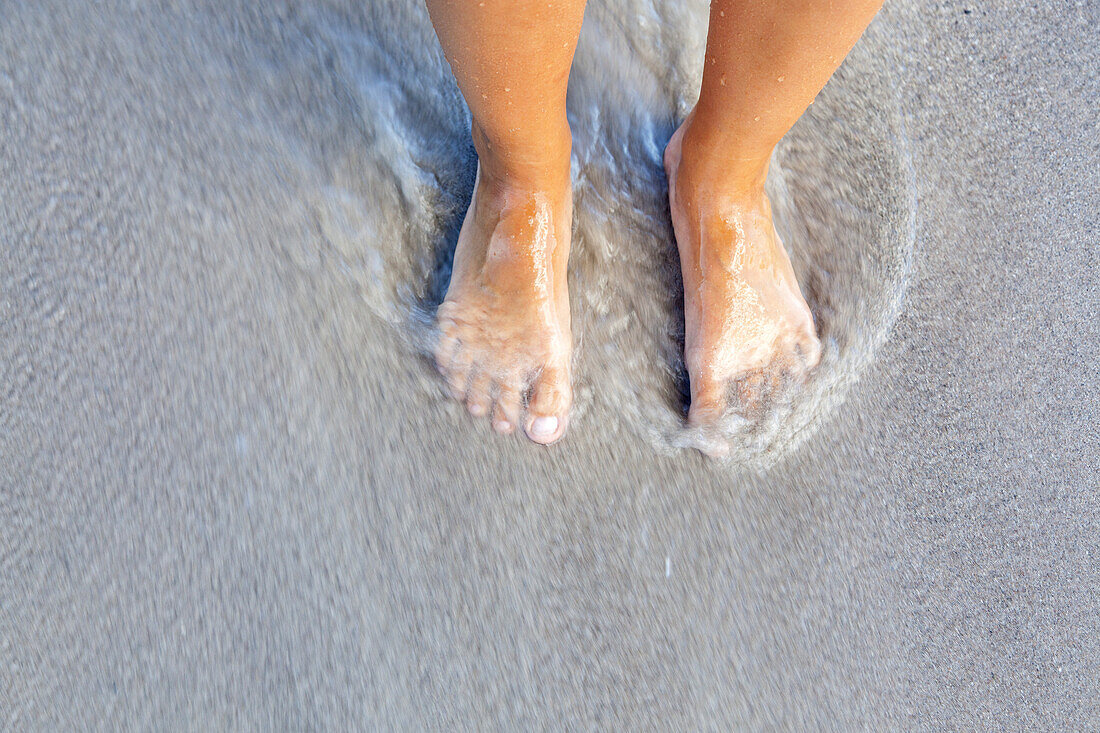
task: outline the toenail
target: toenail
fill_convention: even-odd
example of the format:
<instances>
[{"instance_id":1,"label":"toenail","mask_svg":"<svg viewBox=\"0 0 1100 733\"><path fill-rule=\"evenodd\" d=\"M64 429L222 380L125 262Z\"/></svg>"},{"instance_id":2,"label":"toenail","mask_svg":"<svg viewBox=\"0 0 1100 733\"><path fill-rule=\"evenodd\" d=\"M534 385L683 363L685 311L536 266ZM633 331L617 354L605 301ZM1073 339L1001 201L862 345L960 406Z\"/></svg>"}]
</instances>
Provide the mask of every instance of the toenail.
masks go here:
<instances>
[{"instance_id":1,"label":"toenail","mask_svg":"<svg viewBox=\"0 0 1100 733\"><path fill-rule=\"evenodd\" d=\"M558 419L555 417L538 417L532 422L530 432L534 437L543 438L549 438L554 434L558 426Z\"/></svg>"},{"instance_id":2,"label":"toenail","mask_svg":"<svg viewBox=\"0 0 1100 733\"><path fill-rule=\"evenodd\" d=\"M511 426L509 422L505 421L496 421L493 426L496 431L502 433L507 433L511 431Z\"/></svg>"}]
</instances>

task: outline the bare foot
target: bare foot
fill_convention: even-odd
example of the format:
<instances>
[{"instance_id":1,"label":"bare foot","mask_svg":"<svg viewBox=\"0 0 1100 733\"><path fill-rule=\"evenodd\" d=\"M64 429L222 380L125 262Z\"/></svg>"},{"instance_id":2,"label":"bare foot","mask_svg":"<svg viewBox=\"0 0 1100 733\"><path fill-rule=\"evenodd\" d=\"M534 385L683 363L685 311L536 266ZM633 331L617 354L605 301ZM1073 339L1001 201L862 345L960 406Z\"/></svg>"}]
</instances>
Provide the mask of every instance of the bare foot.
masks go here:
<instances>
[{"instance_id":1,"label":"bare foot","mask_svg":"<svg viewBox=\"0 0 1100 733\"><path fill-rule=\"evenodd\" d=\"M665 150L664 162L669 184L670 207L681 263L685 295L685 360L691 384L690 425L698 427L714 426L726 412L758 405L762 395L782 381L802 379L820 360L820 346L809 309L801 293L789 259L775 231L769 202L763 190L768 161L719 161L711 148L684 137L692 122L690 117L673 136Z\"/></svg>"},{"instance_id":2,"label":"bare foot","mask_svg":"<svg viewBox=\"0 0 1100 733\"><path fill-rule=\"evenodd\" d=\"M566 272L571 232L572 204L567 174L561 184L531 190L487 177L479 166L475 192L460 232L448 294L437 312L440 338L435 357L453 398L464 401L470 413L478 417L490 415L494 430L508 435L521 423L529 439L547 445L561 438L566 428L572 398L570 369L571 335Z\"/></svg>"}]
</instances>

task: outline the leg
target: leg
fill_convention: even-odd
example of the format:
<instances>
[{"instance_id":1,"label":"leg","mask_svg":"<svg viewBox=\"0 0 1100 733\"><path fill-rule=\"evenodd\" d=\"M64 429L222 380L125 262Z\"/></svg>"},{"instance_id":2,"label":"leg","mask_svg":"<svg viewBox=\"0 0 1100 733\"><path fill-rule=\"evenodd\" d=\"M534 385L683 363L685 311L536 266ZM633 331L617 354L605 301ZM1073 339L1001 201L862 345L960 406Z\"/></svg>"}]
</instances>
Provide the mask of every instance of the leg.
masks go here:
<instances>
[{"instance_id":1,"label":"leg","mask_svg":"<svg viewBox=\"0 0 1100 733\"><path fill-rule=\"evenodd\" d=\"M479 160L475 192L460 233L450 285L437 317L441 334L435 359L455 399L462 399L474 416L492 414L493 428L506 434L522 423L530 439L548 445L564 433L572 396L570 381L571 335L566 273L571 234L570 137L565 106L567 80L581 24L585 0L427 0L431 19L473 118L473 137Z\"/></svg>"},{"instance_id":2,"label":"leg","mask_svg":"<svg viewBox=\"0 0 1100 733\"><path fill-rule=\"evenodd\" d=\"M691 384L690 422L694 425L711 425L726 411L732 384L742 385L741 399L752 401L757 396L744 385L765 383L786 376L801 378L821 357L811 315L798 286L788 258L774 230L764 187L771 151L816 96L873 17L882 0L855 0L835 3L818 0L713 0L701 93L698 104L671 140L665 152L671 210L684 278L686 331L685 358Z\"/></svg>"}]
</instances>

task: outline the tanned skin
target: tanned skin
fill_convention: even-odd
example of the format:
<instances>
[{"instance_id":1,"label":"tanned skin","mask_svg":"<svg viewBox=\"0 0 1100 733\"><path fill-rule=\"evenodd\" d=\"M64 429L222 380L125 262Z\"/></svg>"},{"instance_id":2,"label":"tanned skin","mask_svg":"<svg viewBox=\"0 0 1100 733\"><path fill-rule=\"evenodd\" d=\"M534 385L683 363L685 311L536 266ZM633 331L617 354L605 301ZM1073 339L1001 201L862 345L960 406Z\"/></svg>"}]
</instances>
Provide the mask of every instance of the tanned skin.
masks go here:
<instances>
[{"instance_id":1,"label":"tanned skin","mask_svg":"<svg viewBox=\"0 0 1100 733\"><path fill-rule=\"evenodd\" d=\"M536 443L553 444L566 431L571 403L571 338L567 273L572 211L570 172L571 135L566 117L566 86L583 16L584 0L427 0L431 19L473 118L472 134L479 161L475 192L460 233L450 286L438 314L440 337L435 359L453 397L463 401L474 416L489 416L494 430L507 434L519 427ZM812 317L775 229L764 185L773 148L813 100L878 11L882 0L713 0L699 103L669 141L664 157L673 223L683 272L686 329L685 358L691 384L690 424L709 426L771 379L801 379L818 364L821 352Z\"/></svg>"}]
</instances>

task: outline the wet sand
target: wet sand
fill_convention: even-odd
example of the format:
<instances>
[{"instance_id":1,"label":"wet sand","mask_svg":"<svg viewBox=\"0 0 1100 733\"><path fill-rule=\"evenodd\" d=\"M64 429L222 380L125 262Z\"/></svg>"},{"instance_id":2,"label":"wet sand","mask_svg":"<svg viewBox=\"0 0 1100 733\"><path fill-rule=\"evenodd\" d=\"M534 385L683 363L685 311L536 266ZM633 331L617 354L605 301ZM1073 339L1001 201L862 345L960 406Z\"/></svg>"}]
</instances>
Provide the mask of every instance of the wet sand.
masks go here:
<instances>
[{"instance_id":1,"label":"wet sand","mask_svg":"<svg viewBox=\"0 0 1100 733\"><path fill-rule=\"evenodd\" d=\"M464 111L417 3L0 3L0 630L0 726L16 729L221 728L1090 728L1100 725L1100 494L1097 139L1096 9L891 3L778 153L772 191L783 233L830 350L808 389L735 440L735 462L717 464L684 447L677 277L659 163L661 146L691 102L702 45L702 5L591 2L570 91L577 204L571 283L578 342L578 409L565 442L549 450L498 437L443 399L424 349L474 170Z\"/></svg>"}]
</instances>

